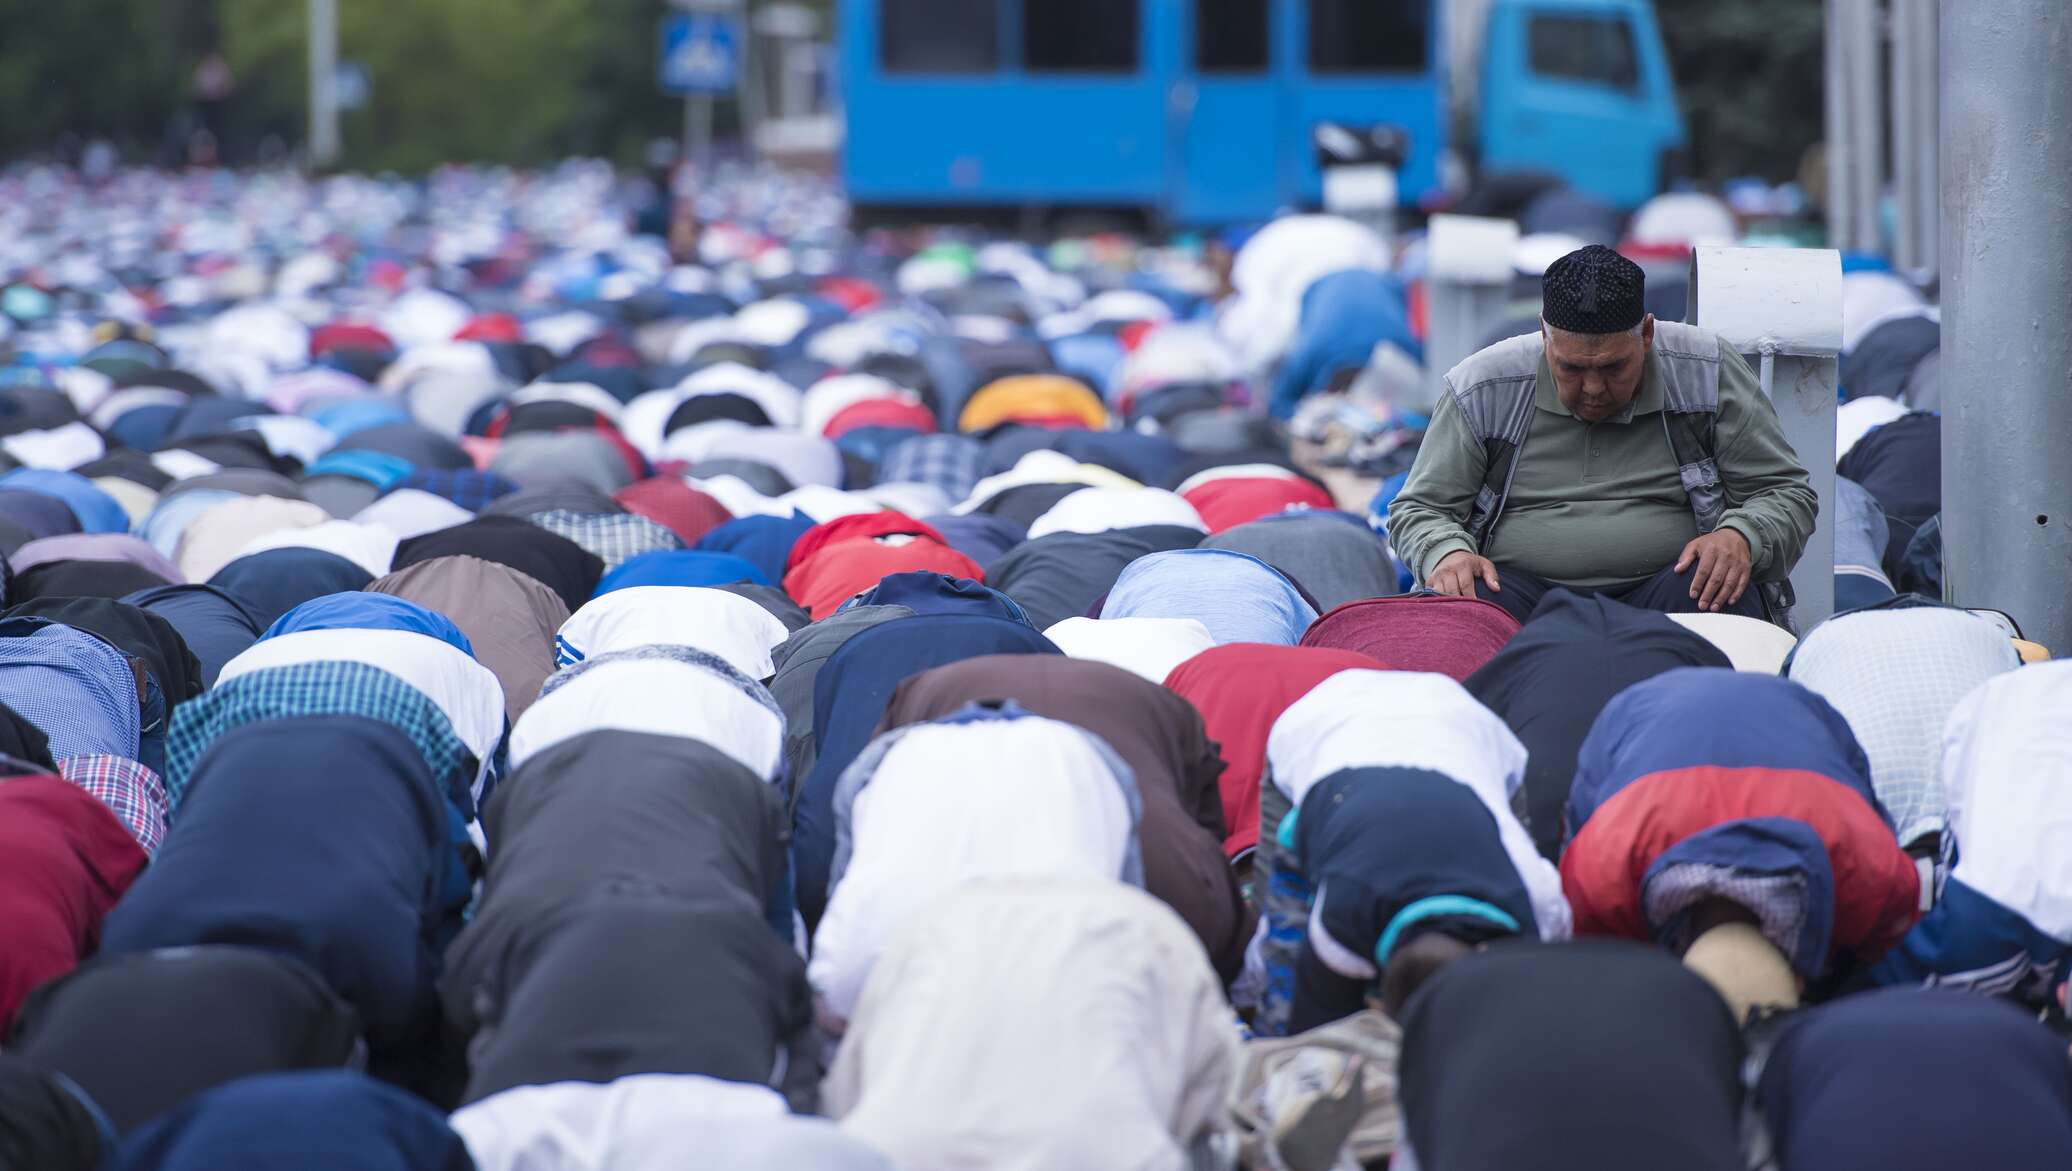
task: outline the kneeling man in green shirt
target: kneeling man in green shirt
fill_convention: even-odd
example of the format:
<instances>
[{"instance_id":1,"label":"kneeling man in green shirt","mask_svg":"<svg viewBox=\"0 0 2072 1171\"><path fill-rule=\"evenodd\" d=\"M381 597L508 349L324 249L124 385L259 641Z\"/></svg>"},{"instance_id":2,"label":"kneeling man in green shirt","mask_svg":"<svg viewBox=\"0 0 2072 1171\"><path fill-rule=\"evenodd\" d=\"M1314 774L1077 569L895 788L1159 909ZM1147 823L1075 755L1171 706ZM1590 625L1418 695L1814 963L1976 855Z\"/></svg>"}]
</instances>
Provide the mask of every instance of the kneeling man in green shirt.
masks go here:
<instances>
[{"instance_id":1,"label":"kneeling man in green shirt","mask_svg":"<svg viewBox=\"0 0 2072 1171\"><path fill-rule=\"evenodd\" d=\"M1394 548L1428 589L1498 602L1523 622L1552 587L1608 595L1632 605L1667 612L1729 612L1782 621L1779 592L1814 529L1818 500L1749 364L1710 330L1656 320L1645 312L1643 270L1611 249L1591 245L1550 265L1544 280L1542 331L1494 344L1452 369L1407 483L1389 509L1388 530Z\"/></svg>"}]
</instances>

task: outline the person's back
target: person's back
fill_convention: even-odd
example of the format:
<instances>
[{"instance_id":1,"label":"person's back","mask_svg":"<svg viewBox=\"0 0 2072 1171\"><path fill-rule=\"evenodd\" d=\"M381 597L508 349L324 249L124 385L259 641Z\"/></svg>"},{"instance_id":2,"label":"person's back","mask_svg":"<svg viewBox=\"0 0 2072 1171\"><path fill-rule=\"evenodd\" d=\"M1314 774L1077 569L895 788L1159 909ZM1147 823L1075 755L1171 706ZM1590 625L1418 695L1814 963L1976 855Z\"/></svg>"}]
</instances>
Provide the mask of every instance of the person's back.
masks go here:
<instances>
[{"instance_id":1,"label":"person's back","mask_svg":"<svg viewBox=\"0 0 2072 1171\"><path fill-rule=\"evenodd\" d=\"M1421 1171L1483 1171L1529 1167L1542 1171L1728 1171L1740 1168L1741 1040L1726 1009L1708 986L1666 957L1629 944L1591 941L1543 947L1500 946L1454 964L1432 982L1406 1013L1398 1080L1406 1137Z\"/></svg>"},{"instance_id":2,"label":"person's back","mask_svg":"<svg viewBox=\"0 0 2072 1171\"><path fill-rule=\"evenodd\" d=\"M825 1107L845 1131L883 1151L905 1171L1092 1171L1185 1171L1192 1147L1221 1115L1237 1069L1238 1035L1205 954L1182 921L1154 899L1119 883L1087 878L974 882L946 899L881 958L823 1089Z\"/></svg>"},{"instance_id":3,"label":"person's back","mask_svg":"<svg viewBox=\"0 0 2072 1171\"><path fill-rule=\"evenodd\" d=\"M1487 939L1538 935L1530 896L1505 851L1496 820L1466 785L1430 770L1406 768L1352 768L1336 773L1313 786L1288 829L1298 865L1315 892L1306 939L1298 960L1289 1029L1303 1032L1357 1012L1375 997L1391 1015L1399 1017L1412 994L1437 970Z\"/></svg>"},{"instance_id":4,"label":"person's back","mask_svg":"<svg viewBox=\"0 0 2072 1171\"><path fill-rule=\"evenodd\" d=\"M1578 752L1599 712L1623 688L1679 666L1729 667L1726 656L1697 636L1652 613L1636 610L1609 599L1556 591L1545 600L1533 618L1497 654L1463 683L1472 696L1503 718L1529 752L1524 784L1526 824L1542 854L1557 859L1563 838L1562 812L1575 774Z\"/></svg>"}]
</instances>

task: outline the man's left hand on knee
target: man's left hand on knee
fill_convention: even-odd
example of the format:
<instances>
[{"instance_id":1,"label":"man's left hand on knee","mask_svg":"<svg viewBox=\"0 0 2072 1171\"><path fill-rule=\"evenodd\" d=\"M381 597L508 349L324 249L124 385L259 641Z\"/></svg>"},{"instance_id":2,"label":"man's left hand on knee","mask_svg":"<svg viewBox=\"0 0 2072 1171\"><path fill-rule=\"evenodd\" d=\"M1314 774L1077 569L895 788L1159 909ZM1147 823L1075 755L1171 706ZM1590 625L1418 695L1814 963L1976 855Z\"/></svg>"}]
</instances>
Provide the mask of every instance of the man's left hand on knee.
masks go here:
<instances>
[{"instance_id":1,"label":"man's left hand on knee","mask_svg":"<svg viewBox=\"0 0 2072 1171\"><path fill-rule=\"evenodd\" d=\"M1752 552L1747 540L1736 530L1724 528L1696 538L1684 547L1673 569L1679 574L1691 570L1690 596L1701 611L1718 612L1738 602L1748 586L1752 576Z\"/></svg>"}]
</instances>

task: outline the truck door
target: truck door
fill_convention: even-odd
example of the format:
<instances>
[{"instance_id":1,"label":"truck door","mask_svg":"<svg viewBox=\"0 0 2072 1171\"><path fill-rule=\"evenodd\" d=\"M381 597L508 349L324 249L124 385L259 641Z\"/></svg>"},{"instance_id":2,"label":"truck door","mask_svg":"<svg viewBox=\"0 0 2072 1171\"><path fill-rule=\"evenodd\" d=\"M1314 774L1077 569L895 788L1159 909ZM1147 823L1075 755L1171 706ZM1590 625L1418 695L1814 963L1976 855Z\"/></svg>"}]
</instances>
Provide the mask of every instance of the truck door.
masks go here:
<instances>
[{"instance_id":1,"label":"truck door","mask_svg":"<svg viewBox=\"0 0 2072 1171\"><path fill-rule=\"evenodd\" d=\"M1572 185L1622 207L1635 207L1660 191L1662 153L1681 144L1682 132L1656 27L1645 5L1623 0L1546 0L1496 4L1490 14L1484 46L1480 154L1484 171L1539 170L1559 175Z\"/></svg>"},{"instance_id":2,"label":"truck door","mask_svg":"<svg viewBox=\"0 0 2072 1171\"><path fill-rule=\"evenodd\" d=\"M1180 32L1180 65L1168 93L1169 115L1176 143L1171 214L1180 222L1212 224L1269 218L1285 198L1278 135L1281 125L1282 82L1275 64L1274 11L1281 0L1186 0Z\"/></svg>"}]
</instances>

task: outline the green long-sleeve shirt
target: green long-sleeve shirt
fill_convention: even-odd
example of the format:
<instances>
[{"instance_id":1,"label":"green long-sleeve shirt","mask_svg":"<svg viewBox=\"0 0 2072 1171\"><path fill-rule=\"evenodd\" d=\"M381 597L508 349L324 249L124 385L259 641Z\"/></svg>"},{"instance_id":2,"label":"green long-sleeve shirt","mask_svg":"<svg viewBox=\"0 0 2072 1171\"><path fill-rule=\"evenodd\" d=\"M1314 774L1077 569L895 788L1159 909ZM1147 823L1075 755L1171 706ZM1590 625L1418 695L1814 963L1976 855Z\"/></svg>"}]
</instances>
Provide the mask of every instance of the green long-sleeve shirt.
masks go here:
<instances>
[{"instance_id":1,"label":"green long-sleeve shirt","mask_svg":"<svg viewBox=\"0 0 2072 1171\"><path fill-rule=\"evenodd\" d=\"M1589 425L1562 406L1544 355L1540 361L1533 413L1503 512L1483 554L1498 564L1576 588L1607 591L1633 585L1674 564L1684 545L1699 535L1659 414L1664 404L1659 359L1651 350L1641 388L1625 412ZM1756 582L1787 578L1814 528L1818 501L1753 370L1740 356L1723 346L1715 434L1716 461L1728 504L1721 526L1738 532L1749 542ZM1390 542L1422 582L1449 552L1476 549L1464 526L1485 476L1486 454L1450 394L1442 396L1406 486L1388 510Z\"/></svg>"}]
</instances>

